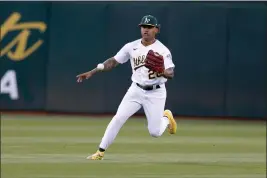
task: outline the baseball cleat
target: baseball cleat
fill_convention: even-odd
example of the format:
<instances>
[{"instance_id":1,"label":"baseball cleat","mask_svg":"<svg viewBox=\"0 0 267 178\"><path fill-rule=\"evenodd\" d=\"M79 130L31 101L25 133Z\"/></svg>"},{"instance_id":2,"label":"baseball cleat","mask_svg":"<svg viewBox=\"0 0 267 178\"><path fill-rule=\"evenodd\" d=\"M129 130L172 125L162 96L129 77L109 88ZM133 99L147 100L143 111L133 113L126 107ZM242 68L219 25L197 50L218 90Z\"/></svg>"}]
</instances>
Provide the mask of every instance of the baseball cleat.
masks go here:
<instances>
[{"instance_id":1,"label":"baseball cleat","mask_svg":"<svg viewBox=\"0 0 267 178\"><path fill-rule=\"evenodd\" d=\"M97 152L92 155L89 156L85 159L94 160L103 160L104 154L104 152L100 152L99 149Z\"/></svg>"},{"instance_id":2,"label":"baseball cleat","mask_svg":"<svg viewBox=\"0 0 267 178\"><path fill-rule=\"evenodd\" d=\"M168 118L169 119L168 132L171 134L175 134L177 130L177 124L173 116L171 111L169 110L165 110L164 112L164 116Z\"/></svg>"}]
</instances>

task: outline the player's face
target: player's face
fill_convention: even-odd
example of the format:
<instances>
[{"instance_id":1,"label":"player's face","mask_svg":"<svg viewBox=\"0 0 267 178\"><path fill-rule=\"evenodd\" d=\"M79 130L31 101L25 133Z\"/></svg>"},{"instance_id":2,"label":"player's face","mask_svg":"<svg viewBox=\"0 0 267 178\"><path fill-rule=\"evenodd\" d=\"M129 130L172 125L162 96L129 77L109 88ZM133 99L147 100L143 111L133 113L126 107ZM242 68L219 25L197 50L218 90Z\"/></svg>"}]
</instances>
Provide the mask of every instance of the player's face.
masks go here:
<instances>
[{"instance_id":1,"label":"player's face","mask_svg":"<svg viewBox=\"0 0 267 178\"><path fill-rule=\"evenodd\" d=\"M156 34L158 33L158 29L156 27L152 26L144 25L145 26L141 26L141 30L142 38L148 41L151 40L153 40L154 39Z\"/></svg>"}]
</instances>

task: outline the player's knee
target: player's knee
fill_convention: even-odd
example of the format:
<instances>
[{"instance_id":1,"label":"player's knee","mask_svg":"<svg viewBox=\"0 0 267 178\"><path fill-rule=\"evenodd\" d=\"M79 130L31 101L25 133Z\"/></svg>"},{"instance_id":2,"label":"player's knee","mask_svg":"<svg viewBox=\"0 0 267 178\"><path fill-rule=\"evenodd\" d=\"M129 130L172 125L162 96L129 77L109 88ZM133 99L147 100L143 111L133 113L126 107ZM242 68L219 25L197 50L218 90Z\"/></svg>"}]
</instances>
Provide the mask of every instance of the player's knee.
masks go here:
<instances>
[{"instance_id":1,"label":"player's knee","mask_svg":"<svg viewBox=\"0 0 267 178\"><path fill-rule=\"evenodd\" d=\"M160 133L160 129L149 129L149 132L151 136L156 138L161 136Z\"/></svg>"}]
</instances>

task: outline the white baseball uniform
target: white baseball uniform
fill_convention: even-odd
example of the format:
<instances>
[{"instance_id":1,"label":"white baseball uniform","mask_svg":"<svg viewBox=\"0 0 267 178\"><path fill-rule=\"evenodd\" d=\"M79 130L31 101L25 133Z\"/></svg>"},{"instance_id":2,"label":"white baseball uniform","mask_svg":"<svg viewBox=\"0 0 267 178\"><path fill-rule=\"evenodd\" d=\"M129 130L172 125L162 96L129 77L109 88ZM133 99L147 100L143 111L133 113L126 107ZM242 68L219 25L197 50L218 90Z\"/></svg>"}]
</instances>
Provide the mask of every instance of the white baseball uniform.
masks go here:
<instances>
[{"instance_id":1,"label":"white baseball uniform","mask_svg":"<svg viewBox=\"0 0 267 178\"><path fill-rule=\"evenodd\" d=\"M151 71L144 66L144 61L149 50L160 53L164 58L164 63L165 69L176 66L173 63L171 53L167 47L162 44L158 39L152 44L148 46L144 46L141 42L141 39L138 39L123 46L119 52L114 56L115 60L119 63L122 64L130 60L132 69L132 83L120 104L116 114L112 119L107 128L101 142L99 147L103 149L107 149L109 145L113 142L119 131L125 122L142 107L143 107L147 119L148 125L148 129L151 136L157 137L161 136L164 132L169 122L167 118L163 116L166 98L167 94L166 93L165 83L167 79L161 76L157 76L157 73ZM153 90L147 90L141 86L152 86Z\"/></svg>"}]
</instances>

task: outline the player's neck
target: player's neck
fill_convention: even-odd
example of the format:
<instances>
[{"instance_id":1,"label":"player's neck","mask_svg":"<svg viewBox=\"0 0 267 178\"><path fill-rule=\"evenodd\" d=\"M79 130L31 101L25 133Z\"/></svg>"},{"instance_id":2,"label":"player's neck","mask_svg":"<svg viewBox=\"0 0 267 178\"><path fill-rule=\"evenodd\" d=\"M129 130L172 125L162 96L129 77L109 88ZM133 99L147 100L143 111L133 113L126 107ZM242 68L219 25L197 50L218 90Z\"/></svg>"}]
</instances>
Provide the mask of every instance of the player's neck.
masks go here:
<instances>
[{"instance_id":1,"label":"player's neck","mask_svg":"<svg viewBox=\"0 0 267 178\"><path fill-rule=\"evenodd\" d=\"M144 46L148 46L152 44L156 41L155 37L154 39L147 41L144 39L141 40L141 42Z\"/></svg>"}]
</instances>

